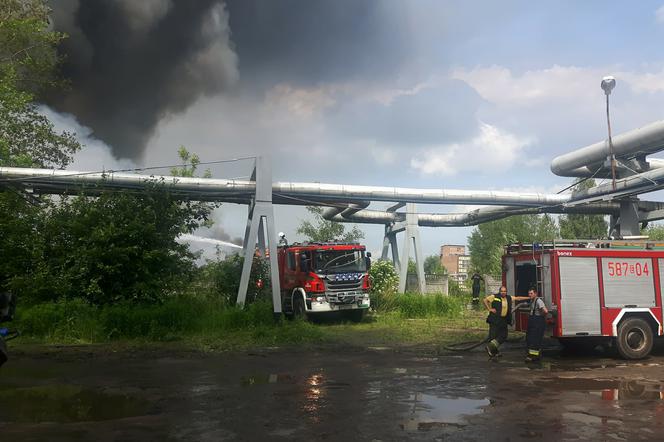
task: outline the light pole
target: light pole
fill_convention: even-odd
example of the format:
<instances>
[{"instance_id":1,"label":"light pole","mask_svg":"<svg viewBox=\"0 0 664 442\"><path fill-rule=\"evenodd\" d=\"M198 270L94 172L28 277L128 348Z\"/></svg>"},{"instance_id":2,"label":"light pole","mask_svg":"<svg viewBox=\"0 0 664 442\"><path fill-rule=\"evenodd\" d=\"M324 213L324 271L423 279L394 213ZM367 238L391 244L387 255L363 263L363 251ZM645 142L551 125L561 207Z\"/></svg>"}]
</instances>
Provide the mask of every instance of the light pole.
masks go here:
<instances>
[{"instance_id":1,"label":"light pole","mask_svg":"<svg viewBox=\"0 0 664 442\"><path fill-rule=\"evenodd\" d=\"M607 76L602 79L601 83L601 87L604 91L606 98L606 109L608 133L609 149L609 154L607 159L610 163L612 178L612 184L613 190L616 190L616 163L615 156L613 148L611 132L610 118L609 109L609 96L614 88L616 84L616 79L612 76Z\"/></svg>"}]
</instances>

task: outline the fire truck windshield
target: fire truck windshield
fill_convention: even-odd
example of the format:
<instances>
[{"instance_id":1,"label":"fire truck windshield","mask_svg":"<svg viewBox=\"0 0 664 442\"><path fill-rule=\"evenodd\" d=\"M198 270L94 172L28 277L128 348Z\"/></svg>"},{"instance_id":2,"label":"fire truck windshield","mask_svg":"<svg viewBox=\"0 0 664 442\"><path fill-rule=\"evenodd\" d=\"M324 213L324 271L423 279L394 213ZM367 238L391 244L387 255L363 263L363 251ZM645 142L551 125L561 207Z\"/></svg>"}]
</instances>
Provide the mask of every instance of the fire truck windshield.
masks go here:
<instances>
[{"instance_id":1,"label":"fire truck windshield","mask_svg":"<svg viewBox=\"0 0 664 442\"><path fill-rule=\"evenodd\" d=\"M331 272L329 273L350 272L363 272L367 271L365 254L363 250L325 250L314 252L314 268L316 273Z\"/></svg>"}]
</instances>

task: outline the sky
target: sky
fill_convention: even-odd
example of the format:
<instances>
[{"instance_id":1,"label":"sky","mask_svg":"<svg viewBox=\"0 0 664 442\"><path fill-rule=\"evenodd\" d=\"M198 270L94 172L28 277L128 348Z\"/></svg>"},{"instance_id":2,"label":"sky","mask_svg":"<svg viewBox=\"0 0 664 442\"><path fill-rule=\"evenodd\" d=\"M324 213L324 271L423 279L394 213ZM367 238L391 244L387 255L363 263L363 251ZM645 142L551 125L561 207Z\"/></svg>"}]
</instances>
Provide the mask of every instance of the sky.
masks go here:
<instances>
[{"instance_id":1,"label":"sky","mask_svg":"<svg viewBox=\"0 0 664 442\"><path fill-rule=\"evenodd\" d=\"M65 72L71 79L71 90L46 98L44 110L60 128L75 130L86 147L75 157L71 170L94 170L175 164L180 144L207 162L265 154L272 158L274 180L431 188L556 192L572 182L548 171L553 157L606 138L605 97L599 83L604 75L614 75L618 83L611 96L612 127L614 135L663 118L664 80L664 2L608 2L452 1L416 0L408 2L337 0L208 0L190 3L185 0L114 0L56 0L52 2L55 29L67 32ZM225 204L214 212L216 227L197 234L226 241L243 236L247 207ZM420 228L424 255L438 254L442 244L464 244L473 228ZM294 231L307 214L303 207L279 206L275 212L276 227L291 241L302 240ZM210 167L215 178L248 177L251 165L246 161ZM383 225L361 225L368 249L378 253L382 245ZM464 212L465 206L417 206L420 212Z\"/></svg>"}]
</instances>

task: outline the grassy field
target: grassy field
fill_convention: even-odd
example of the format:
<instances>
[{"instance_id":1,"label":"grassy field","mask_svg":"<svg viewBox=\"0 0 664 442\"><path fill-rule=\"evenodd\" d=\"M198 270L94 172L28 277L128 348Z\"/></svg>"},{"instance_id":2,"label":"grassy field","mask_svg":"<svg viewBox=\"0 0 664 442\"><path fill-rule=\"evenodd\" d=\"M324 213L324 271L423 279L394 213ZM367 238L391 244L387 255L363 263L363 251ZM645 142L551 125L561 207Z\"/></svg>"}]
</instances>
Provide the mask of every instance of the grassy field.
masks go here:
<instances>
[{"instance_id":1,"label":"grassy field","mask_svg":"<svg viewBox=\"0 0 664 442\"><path fill-rule=\"evenodd\" d=\"M22 337L13 342L11 346L20 347L35 345L114 344L124 346L140 346L164 343L205 351L239 350L257 347L337 345L363 347L426 347L437 351L447 344L481 339L486 336L485 311L468 308L464 299L452 297L411 295L405 294L386 300L380 300L378 311L371 312L361 324L332 319L314 323L303 320L282 320L275 323L269 303L255 303L242 310L208 300L175 298L161 305L144 306L120 305L99 308L77 301L42 304L21 308L17 319L12 326L22 332Z\"/></svg>"}]
</instances>

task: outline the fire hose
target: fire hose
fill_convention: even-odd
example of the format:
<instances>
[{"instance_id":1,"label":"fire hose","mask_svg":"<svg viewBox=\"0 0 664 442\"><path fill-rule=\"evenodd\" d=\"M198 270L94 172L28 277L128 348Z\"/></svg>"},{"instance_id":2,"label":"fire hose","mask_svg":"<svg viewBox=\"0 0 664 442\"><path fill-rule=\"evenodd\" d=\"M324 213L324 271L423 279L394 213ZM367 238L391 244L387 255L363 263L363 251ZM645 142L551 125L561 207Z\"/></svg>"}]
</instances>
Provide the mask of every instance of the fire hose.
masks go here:
<instances>
[{"instance_id":1,"label":"fire hose","mask_svg":"<svg viewBox=\"0 0 664 442\"><path fill-rule=\"evenodd\" d=\"M451 345L443 346L444 349L450 351L469 351L474 349L488 342L489 342L490 338L488 337L480 342L474 341L470 341L452 344ZM515 338L504 341L512 343L521 341L524 337Z\"/></svg>"},{"instance_id":2,"label":"fire hose","mask_svg":"<svg viewBox=\"0 0 664 442\"><path fill-rule=\"evenodd\" d=\"M443 346L444 349L450 351L469 351L474 349L490 341L490 336L486 336L488 337L478 342L476 341L469 341L457 343L449 345ZM520 338L509 339L504 342L517 342L523 339L523 337L518 337ZM522 305L525 305L525 303L521 303L516 305L512 313L513 315L515 310Z\"/></svg>"},{"instance_id":3,"label":"fire hose","mask_svg":"<svg viewBox=\"0 0 664 442\"><path fill-rule=\"evenodd\" d=\"M489 336L486 338L478 342L476 341L469 341L452 344L443 346L444 349L450 351L469 351L489 342L490 338ZM521 341L524 337L517 337L519 338L508 339L504 342L512 343ZM512 313L513 315L517 308L523 305L527 305L527 303L521 303L516 305ZM551 315L555 312L550 312Z\"/></svg>"}]
</instances>

